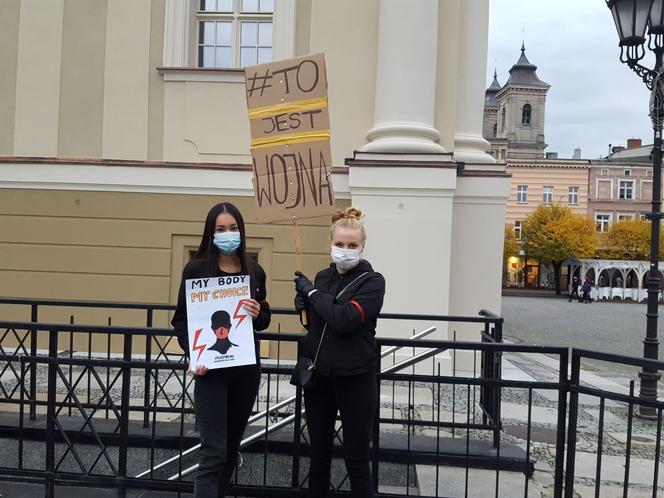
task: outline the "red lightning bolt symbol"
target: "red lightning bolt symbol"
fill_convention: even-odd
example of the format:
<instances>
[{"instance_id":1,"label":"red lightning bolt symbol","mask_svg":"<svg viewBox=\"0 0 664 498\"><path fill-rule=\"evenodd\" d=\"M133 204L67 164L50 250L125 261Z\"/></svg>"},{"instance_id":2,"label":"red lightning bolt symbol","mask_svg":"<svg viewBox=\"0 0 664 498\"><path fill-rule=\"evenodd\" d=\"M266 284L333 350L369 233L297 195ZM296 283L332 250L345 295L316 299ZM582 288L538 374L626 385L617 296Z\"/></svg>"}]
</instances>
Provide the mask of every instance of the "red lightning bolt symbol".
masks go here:
<instances>
[{"instance_id":1,"label":"red lightning bolt symbol","mask_svg":"<svg viewBox=\"0 0 664 498\"><path fill-rule=\"evenodd\" d=\"M192 350L194 351L198 351L198 356L196 361L198 361L199 360L201 355L205 349L207 345L206 344L202 344L198 345L197 343L200 335L203 329L201 328L202 329L197 329L195 332L194 341Z\"/></svg>"},{"instance_id":2,"label":"red lightning bolt symbol","mask_svg":"<svg viewBox=\"0 0 664 498\"><path fill-rule=\"evenodd\" d=\"M234 314L233 318L235 319L239 319L239 321L237 324L238 327L247 316L245 312L245 314L239 314L240 311L245 301L246 300L240 300Z\"/></svg>"}]
</instances>

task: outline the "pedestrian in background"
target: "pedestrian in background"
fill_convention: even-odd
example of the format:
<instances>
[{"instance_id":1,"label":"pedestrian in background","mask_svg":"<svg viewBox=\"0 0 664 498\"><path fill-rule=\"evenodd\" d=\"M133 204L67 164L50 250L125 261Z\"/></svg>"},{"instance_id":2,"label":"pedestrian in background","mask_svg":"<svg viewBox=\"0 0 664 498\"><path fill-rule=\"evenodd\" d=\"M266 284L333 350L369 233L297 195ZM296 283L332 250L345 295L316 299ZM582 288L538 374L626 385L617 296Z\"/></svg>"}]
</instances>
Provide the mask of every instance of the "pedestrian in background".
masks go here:
<instances>
[{"instance_id":1,"label":"pedestrian in background","mask_svg":"<svg viewBox=\"0 0 664 498\"><path fill-rule=\"evenodd\" d=\"M569 297L568 302L571 302L576 295L576 299L580 302L581 302L581 297L579 294L579 283L580 285L579 279L576 275L575 277L574 275L571 287L571 291Z\"/></svg>"},{"instance_id":2,"label":"pedestrian in background","mask_svg":"<svg viewBox=\"0 0 664 498\"><path fill-rule=\"evenodd\" d=\"M589 278L587 276L581 288L582 294L582 302L585 303L591 303L590 291L592 286Z\"/></svg>"}]
</instances>

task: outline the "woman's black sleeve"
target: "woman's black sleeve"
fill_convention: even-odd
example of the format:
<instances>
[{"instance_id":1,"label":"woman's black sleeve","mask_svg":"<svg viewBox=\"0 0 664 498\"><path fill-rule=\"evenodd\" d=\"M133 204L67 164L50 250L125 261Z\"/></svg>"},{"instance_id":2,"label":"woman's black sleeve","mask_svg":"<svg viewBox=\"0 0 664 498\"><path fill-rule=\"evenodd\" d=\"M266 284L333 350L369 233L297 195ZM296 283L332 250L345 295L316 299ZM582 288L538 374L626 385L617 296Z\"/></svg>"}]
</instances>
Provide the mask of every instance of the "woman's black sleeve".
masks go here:
<instances>
[{"instance_id":1,"label":"woman's black sleeve","mask_svg":"<svg viewBox=\"0 0 664 498\"><path fill-rule=\"evenodd\" d=\"M268 301L267 303L266 275L264 270L260 265L256 265L255 275L257 280L256 295L256 299L260 305L260 311L258 316L253 321L254 330L261 331L269 327L271 320L271 311Z\"/></svg>"},{"instance_id":2,"label":"woman's black sleeve","mask_svg":"<svg viewBox=\"0 0 664 498\"><path fill-rule=\"evenodd\" d=\"M179 344L187 357L189 356L188 328L187 319L185 288L185 280L191 278L196 278L192 273L191 263L188 263L184 268L179 289L176 309L171 322L172 326L174 327L176 336Z\"/></svg>"},{"instance_id":3,"label":"woman's black sleeve","mask_svg":"<svg viewBox=\"0 0 664 498\"><path fill-rule=\"evenodd\" d=\"M335 302L335 296L321 291L314 292L308 299L309 305L327 324L329 330L334 333L344 334L354 332L363 322L375 319L382 307L385 291L385 279L380 273L373 273L351 294L349 299L338 303Z\"/></svg>"}]
</instances>

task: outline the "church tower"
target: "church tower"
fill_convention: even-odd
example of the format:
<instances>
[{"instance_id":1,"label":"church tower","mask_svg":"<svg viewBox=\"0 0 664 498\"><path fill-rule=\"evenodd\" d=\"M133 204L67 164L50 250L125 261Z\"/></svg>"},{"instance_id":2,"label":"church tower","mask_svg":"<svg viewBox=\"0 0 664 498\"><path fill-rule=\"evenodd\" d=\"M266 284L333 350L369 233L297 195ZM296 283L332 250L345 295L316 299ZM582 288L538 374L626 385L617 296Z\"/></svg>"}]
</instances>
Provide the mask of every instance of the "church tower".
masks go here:
<instances>
[{"instance_id":1,"label":"church tower","mask_svg":"<svg viewBox=\"0 0 664 498\"><path fill-rule=\"evenodd\" d=\"M498 133L498 113L499 107L496 99L496 95L502 88L497 77L497 71L494 69L494 78L492 84L485 92L483 128L483 137L488 140L491 146L491 152L496 160L503 161L507 158L507 142L506 138L499 138Z\"/></svg>"},{"instance_id":2,"label":"church tower","mask_svg":"<svg viewBox=\"0 0 664 498\"><path fill-rule=\"evenodd\" d=\"M494 73L494 83L486 90L484 131L486 139L490 141L498 159L503 159L500 153L502 148L506 147L506 158L515 159L544 159L545 140L544 127L546 96L550 85L539 79L536 72L537 66L530 63L525 54L525 47L522 43L520 58L509 71L510 75L505 85L496 91L499 84ZM495 122L493 116L494 110L496 115Z\"/></svg>"}]
</instances>

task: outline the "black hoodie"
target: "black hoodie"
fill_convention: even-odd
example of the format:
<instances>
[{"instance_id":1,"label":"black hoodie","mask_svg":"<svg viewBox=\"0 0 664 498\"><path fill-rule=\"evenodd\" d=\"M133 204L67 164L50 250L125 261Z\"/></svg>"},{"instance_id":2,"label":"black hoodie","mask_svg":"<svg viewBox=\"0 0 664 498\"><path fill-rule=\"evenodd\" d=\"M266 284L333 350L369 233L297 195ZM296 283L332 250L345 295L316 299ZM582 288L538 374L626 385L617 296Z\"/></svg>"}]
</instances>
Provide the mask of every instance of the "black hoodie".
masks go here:
<instances>
[{"instance_id":1,"label":"black hoodie","mask_svg":"<svg viewBox=\"0 0 664 498\"><path fill-rule=\"evenodd\" d=\"M376 364L377 354L375 335L377 316L382 308L385 291L385 281L383 275L375 272L367 260L361 260L356 267L343 274L338 273L334 264L316 275L314 285L317 290L308 298L308 332L305 338L301 355L314 359L324 325L328 323L317 363L317 372L322 375L336 375L343 376L359 374L367 371ZM354 283L336 300L338 293L364 272L369 272Z\"/></svg>"}]
</instances>

